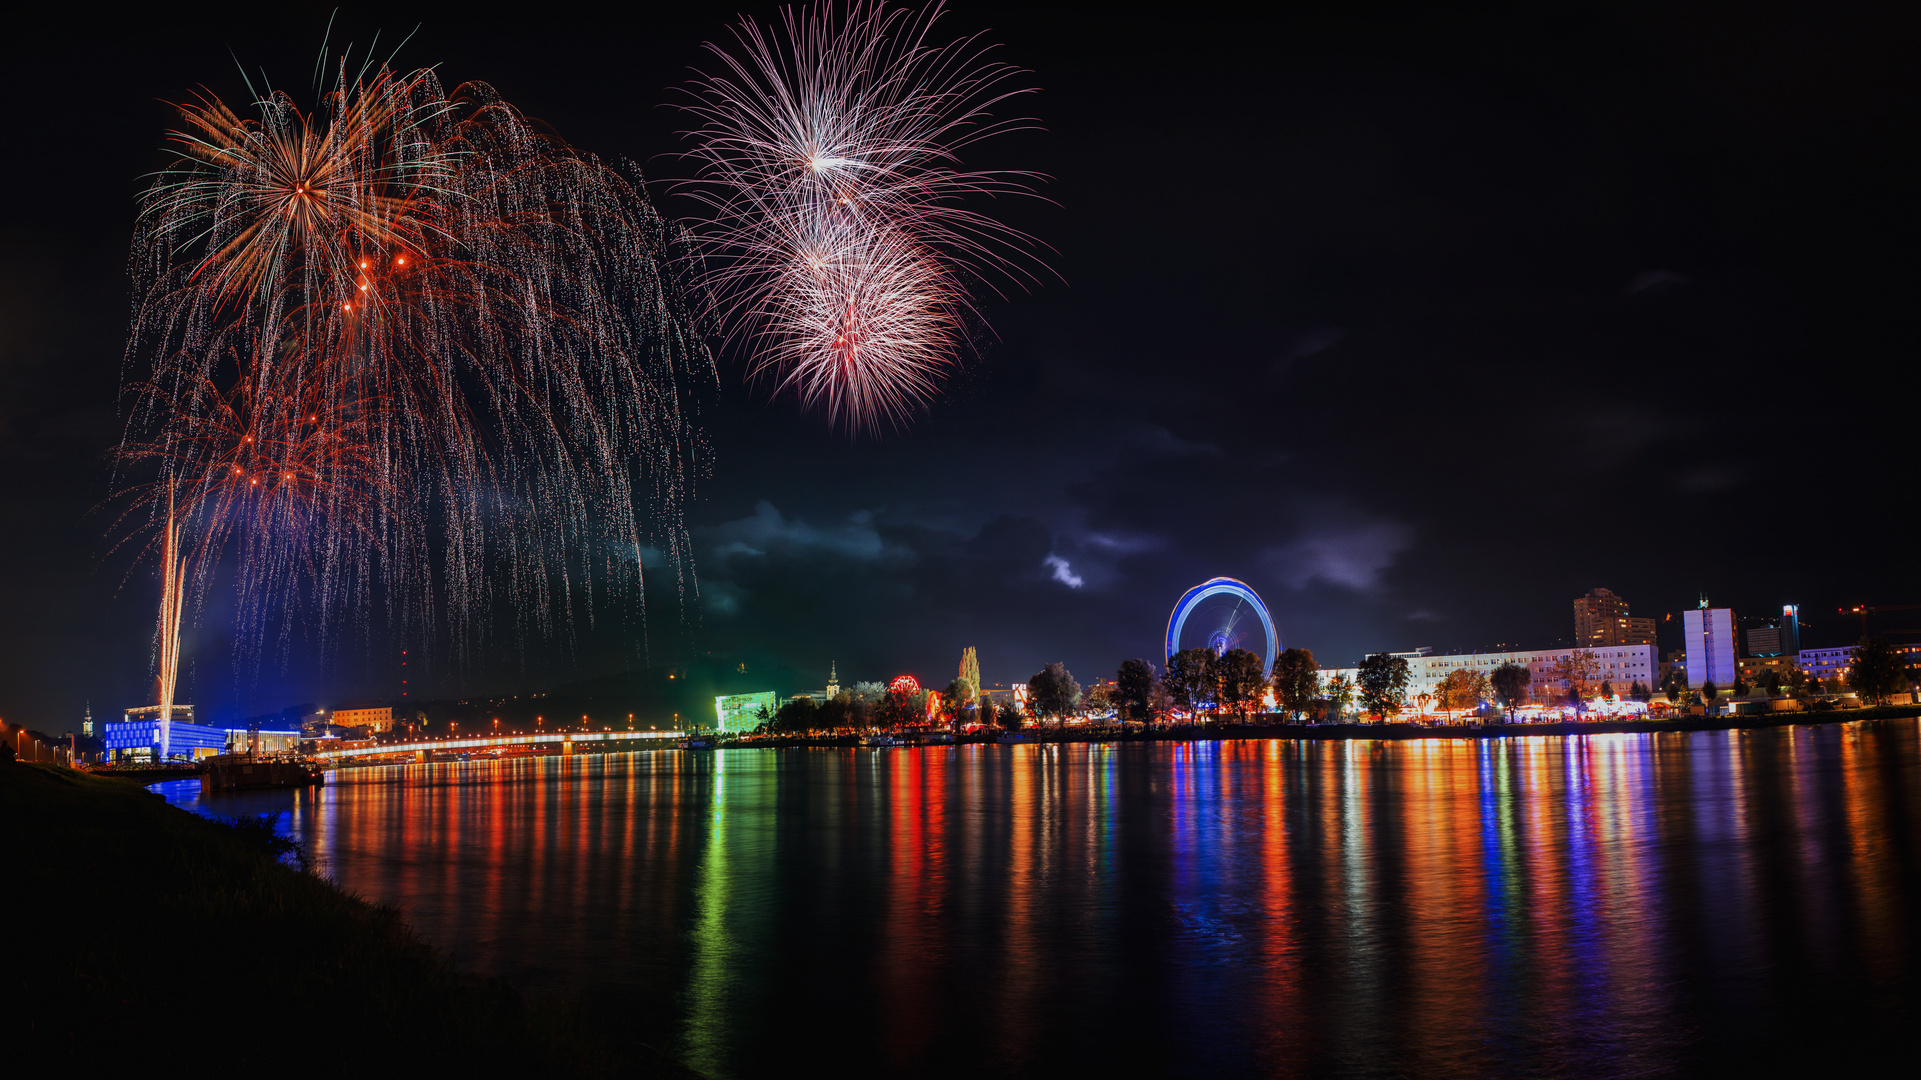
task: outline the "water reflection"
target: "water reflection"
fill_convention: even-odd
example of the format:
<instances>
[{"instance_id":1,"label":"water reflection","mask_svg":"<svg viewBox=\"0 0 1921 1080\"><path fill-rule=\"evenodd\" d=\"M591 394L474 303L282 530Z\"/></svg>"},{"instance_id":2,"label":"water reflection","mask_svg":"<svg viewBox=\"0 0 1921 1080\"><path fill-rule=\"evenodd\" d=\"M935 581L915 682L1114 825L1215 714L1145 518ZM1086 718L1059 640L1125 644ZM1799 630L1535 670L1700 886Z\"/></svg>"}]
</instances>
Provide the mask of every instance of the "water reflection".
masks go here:
<instances>
[{"instance_id":1,"label":"water reflection","mask_svg":"<svg viewBox=\"0 0 1921 1080\"><path fill-rule=\"evenodd\" d=\"M1629 1075L1873 1057L1916 1015L1917 835L1921 812L1915 721L1750 732L1394 742L1269 742L644 753L408 766L341 773L322 791L210 797L174 784L168 797L212 814L273 812L346 887L395 904L463 964L576 998L590 1017L718 1077L765 1074L826 1055L844 1071L925 1074L1074 1072Z\"/></svg>"}]
</instances>

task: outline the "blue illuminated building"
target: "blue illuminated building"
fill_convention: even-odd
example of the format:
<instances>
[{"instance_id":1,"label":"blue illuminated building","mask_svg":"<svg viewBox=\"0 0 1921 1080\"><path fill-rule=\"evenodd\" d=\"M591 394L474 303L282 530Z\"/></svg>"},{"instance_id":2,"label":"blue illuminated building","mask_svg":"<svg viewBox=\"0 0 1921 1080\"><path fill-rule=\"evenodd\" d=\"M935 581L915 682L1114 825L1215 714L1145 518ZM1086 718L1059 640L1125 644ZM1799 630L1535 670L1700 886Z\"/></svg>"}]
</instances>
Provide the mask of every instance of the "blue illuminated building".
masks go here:
<instances>
[{"instance_id":1,"label":"blue illuminated building","mask_svg":"<svg viewBox=\"0 0 1921 1080\"><path fill-rule=\"evenodd\" d=\"M134 754L143 749L153 758L159 757L159 721L155 719L107 723L103 725L105 746L109 759ZM225 729L206 726L175 720L171 726L171 751L174 758L193 758L203 752L218 753L226 751L230 733Z\"/></svg>"}]
</instances>

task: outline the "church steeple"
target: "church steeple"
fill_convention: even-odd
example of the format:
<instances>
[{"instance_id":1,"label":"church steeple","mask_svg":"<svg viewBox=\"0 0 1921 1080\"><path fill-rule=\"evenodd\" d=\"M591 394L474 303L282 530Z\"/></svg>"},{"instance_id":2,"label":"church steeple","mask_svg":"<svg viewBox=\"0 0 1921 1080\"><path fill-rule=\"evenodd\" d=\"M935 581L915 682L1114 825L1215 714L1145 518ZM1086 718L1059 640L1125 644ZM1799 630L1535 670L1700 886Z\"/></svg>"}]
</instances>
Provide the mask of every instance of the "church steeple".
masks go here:
<instances>
[{"instance_id":1,"label":"church steeple","mask_svg":"<svg viewBox=\"0 0 1921 1080\"><path fill-rule=\"evenodd\" d=\"M830 675L828 683L825 689L826 697L831 700L839 693L839 686L837 674L837 668L834 662L830 661Z\"/></svg>"}]
</instances>

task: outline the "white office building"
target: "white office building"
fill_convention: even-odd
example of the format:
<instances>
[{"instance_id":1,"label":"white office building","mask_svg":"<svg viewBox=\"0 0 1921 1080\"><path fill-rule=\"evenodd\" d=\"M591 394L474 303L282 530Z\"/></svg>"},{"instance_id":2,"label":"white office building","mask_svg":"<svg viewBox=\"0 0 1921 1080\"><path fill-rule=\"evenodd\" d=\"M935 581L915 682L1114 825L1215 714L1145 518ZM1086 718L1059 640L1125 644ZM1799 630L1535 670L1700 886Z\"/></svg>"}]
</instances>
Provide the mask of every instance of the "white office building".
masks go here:
<instances>
[{"instance_id":1,"label":"white office building","mask_svg":"<svg viewBox=\"0 0 1921 1080\"><path fill-rule=\"evenodd\" d=\"M1552 649L1507 651L1470 654L1434 655L1427 649L1392 654L1408 661L1409 675L1406 703L1418 707L1421 693L1432 695L1450 672L1459 669L1490 675L1503 664L1514 664L1529 670L1532 702L1539 704L1563 704L1569 689L1568 681L1557 677L1556 672L1574 650L1566 646ZM1655 690L1658 674L1658 651L1654 644L1609 646L1590 649L1596 664L1590 691L1598 694L1601 683L1608 682L1617 697L1626 699L1635 681ZM1359 668L1353 667L1321 671L1323 683L1337 675L1345 675L1350 682L1358 684Z\"/></svg>"},{"instance_id":2,"label":"white office building","mask_svg":"<svg viewBox=\"0 0 1921 1080\"><path fill-rule=\"evenodd\" d=\"M1736 634L1732 609L1704 607L1683 612L1685 662L1689 689L1695 690L1712 681L1718 689L1725 690L1733 685L1739 676L1736 658Z\"/></svg>"}]
</instances>

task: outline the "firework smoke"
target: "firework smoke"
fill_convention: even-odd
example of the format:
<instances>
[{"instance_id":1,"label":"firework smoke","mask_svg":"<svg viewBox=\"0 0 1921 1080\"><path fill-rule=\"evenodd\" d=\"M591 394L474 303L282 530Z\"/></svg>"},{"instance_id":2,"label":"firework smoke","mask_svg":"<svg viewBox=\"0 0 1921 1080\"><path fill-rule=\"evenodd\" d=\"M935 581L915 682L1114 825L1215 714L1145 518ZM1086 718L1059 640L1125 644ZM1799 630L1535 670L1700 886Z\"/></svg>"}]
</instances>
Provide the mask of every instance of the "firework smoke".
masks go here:
<instances>
[{"instance_id":1,"label":"firework smoke","mask_svg":"<svg viewBox=\"0 0 1921 1080\"><path fill-rule=\"evenodd\" d=\"M876 430L883 421L897 427L931 400L966 340L970 285L1008 276L1025 281L1026 236L959 204L966 195L1031 194L1032 173L965 171L958 154L974 141L1031 124L1028 120L995 121L988 110L1022 92L1020 69L987 60L977 37L937 47L928 39L943 6L936 2L915 15L856 0L839 16L831 3L784 11L780 37L745 19L734 33L740 56L710 43L721 68L693 81L687 110L701 120L691 152L699 173L688 189L712 214L700 237L727 336L747 350L751 374L792 392L849 431Z\"/></svg>"},{"instance_id":2,"label":"firework smoke","mask_svg":"<svg viewBox=\"0 0 1921 1080\"><path fill-rule=\"evenodd\" d=\"M170 572L174 623L185 593L203 597L215 563L230 556L236 569L242 654L274 641L284 657L298 611L307 610L323 642L347 613L365 626L378 614L402 637L444 635L463 653L481 644L494 605L512 605L523 632L563 633L607 591L639 608L639 551L658 546L685 580L687 541L679 510L699 443L693 393L715 379L699 315L683 302L681 242L627 176L539 131L482 83L444 92L432 73L368 66L351 76L346 62L312 114L278 91L259 96L248 119L209 94L181 107L175 162L147 190L132 255L138 300L128 345L131 410L119 457L128 526L149 526ZM163 628L163 667L175 662Z\"/></svg>"}]
</instances>

